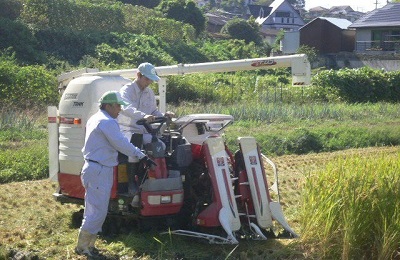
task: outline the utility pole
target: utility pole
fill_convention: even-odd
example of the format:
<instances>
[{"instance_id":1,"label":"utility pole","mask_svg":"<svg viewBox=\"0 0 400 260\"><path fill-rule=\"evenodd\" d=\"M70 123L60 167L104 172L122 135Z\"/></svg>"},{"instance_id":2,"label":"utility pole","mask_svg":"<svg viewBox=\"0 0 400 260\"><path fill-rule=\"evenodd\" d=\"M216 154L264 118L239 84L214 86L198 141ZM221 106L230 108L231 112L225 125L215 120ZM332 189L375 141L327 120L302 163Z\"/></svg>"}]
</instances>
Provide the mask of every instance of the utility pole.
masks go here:
<instances>
[{"instance_id":1,"label":"utility pole","mask_svg":"<svg viewBox=\"0 0 400 260\"><path fill-rule=\"evenodd\" d=\"M375 9L377 9L377 5L379 4L378 0L375 0L375 4L374 2L375 6ZM389 0L387 0L387 1L388 1Z\"/></svg>"}]
</instances>

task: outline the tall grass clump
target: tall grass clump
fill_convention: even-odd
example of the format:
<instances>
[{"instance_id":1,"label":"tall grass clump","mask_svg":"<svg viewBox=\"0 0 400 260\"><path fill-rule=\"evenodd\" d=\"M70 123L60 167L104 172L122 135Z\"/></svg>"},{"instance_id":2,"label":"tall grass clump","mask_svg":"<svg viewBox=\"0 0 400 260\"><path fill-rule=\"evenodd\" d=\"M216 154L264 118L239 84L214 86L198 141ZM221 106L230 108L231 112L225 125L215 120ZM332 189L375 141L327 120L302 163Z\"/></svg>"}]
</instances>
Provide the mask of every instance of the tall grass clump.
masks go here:
<instances>
[{"instance_id":1,"label":"tall grass clump","mask_svg":"<svg viewBox=\"0 0 400 260\"><path fill-rule=\"evenodd\" d=\"M20 111L13 109L0 109L0 143L5 141L9 142L10 141L15 142L15 141L44 139L47 135L47 131L45 125L45 123L40 121L45 117L38 112L30 111Z\"/></svg>"},{"instance_id":2,"label":"tall grass clump","mask_svg":"<svg viewBox=\"0 0 400 260\"><path fill-rule=\"evenodd\" d=\"M394 155L377 154L363 158L355 155L348 158L340 158L330 163L322 170L310 174L306 178L303 195L303 203L301 208L302 238L318 259L397 259L400 246L400 209L399 205L400 197L400 152Z\"/></svg>"},{"instance_id":3,"label":"tall grass clump","mask_svg":"<svg viewBox=\"0 0 400 260\"><path fill-rule=\"evenodd\" d=\"M45 126L45 116L37 112L27 111L23 112L11 109L4 109L0 111L0 183L4 183L27 180L41 179L46 177L48 170L47 137L47 130Z\"/></svg>"}]
</instances>

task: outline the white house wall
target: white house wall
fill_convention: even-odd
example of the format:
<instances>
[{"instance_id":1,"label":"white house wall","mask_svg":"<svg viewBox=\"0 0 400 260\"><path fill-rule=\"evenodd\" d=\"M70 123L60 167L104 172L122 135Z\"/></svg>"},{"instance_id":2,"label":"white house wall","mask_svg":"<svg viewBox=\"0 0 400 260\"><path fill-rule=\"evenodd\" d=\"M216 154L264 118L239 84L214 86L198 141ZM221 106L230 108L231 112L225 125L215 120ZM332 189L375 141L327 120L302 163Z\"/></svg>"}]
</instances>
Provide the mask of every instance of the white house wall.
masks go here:
<instances>
[{"instance_id":1,"label":"white house wall","mask_svg":"<svg viewBox=\"0 0 400 260\"><path fill-rule=\"evenodd\" d=\"M282 29L286 31L298 30L300 27L304 25L304 22L300 16L291 5L287 1L283 1L276 9L273 9L271 13L263 23L262 26L263 29L269 29L267 28L278 29ZM285 17L276 17L276 12L288 12L292 15L289 18Z\"/></svg>"},{"instance_id":2,"label":"white house wall","mask_svg":"<svg viewBox=\"0 0 400 260\"><path fill-rule=\"evenodd\" d=\"M280 43L280 50L281 50L283 54L291 54L296 53L299 47L300 43L300 31L294 31L290 32L285 32L284 36Z\"/></svg>"}]
</instances>

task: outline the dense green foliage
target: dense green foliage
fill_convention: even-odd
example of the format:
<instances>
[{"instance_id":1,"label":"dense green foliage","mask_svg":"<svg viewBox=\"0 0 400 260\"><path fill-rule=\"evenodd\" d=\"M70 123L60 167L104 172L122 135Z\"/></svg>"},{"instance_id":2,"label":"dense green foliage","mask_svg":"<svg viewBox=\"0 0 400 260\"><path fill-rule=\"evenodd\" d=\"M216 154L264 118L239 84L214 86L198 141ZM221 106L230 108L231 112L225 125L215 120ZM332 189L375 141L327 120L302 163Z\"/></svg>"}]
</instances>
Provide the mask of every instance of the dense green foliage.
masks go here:
<instances>
[{"instance_id":1,"label":"dense green foliage","mask_svg":"<svg viewBox=\"0 0 400 260\"><path fill-rule=\"evenodd\" d=\"M22 2L13 0L4 0L0 1L0 17L6 18L11 20L15 20L19 16L22 9Z\"/></svg>"},{"instance_id":2,"label":"dense green foliage","mask_svg":"<svg viewBox=\"0 0 400 260\"><path fill-rule=\"evenodd\" d=\"M17 59L23 63L28 63L43 62L44 58L42 51L38 51L39 47L39 42L34 36L32 31L28 29L27 25L18 21L13 21L9 19L0 17L0 33L1 37L0 46L0 50L9 50L14 52Z\"/></svg>"},{"instance_id":3,"label":"dense green foliage","mask_svg":"<svg viewBox=\"0 0 400 260\"><path fill-rule=\"evenodd\" d=\"M175 17L178 9L187 14L200 11L189 3L178 1L163 1L154 9L108 0L89 1L39 0L19 0L14 3L6 1L1 4L9 13L1 13L0 26L2 37L0 48L2 55L0 62L2 76L0 79L2 104L17 104L18 100L25 99L25 106L55 104L57 98L55 76L61 72L79 67L96 67L102 70L131 68L142 62L147 61L157 66L184 63L192 63L262 57L268 56L272 47L266 44L260 44L258 37L250 39L251 34L247 33L239 39L218 40L199 35L200 29L181 17L180 22L163 16L163 12ZM313 77L313 85L309 87L295 88L290 86L290 74L284 69L258 72L212 75L205 75L168 80L168 87L173 95L168 95L169 102L197 101L208 102L217 100L223 103L228 103L244 100L250 101L256 98L261 102L271 102L302 103L311 101L376 102L382 101L395 102L399 100L399 72L387 72L365 68L360 69L349 69L321 71ZM239 35L229 30L243 31L243 21L234 20L224 28L235 38ZM259 29L251 21L244 23L254 32ZM311 59L315 59L313 50L305 49ZM28 76L29 72L37 77Z\"/></svg>"},{"instance_id":4,"label":"dense green foliage","mask_svg":"<svg viewBox=\"0 0 400 260\"><path fill-rule=\"evenodd\" d=\"M196 30L196 34L199 35L205 30L206 24L206 19L204 15L201 11L196 5L195 1L177 0L162 0L158 8L166 17L178 21L192 25Z\"/></svg>"},{"instance_id":5,"label":"dense green foliage","mask_svg":"<svg viewBox=\"0 0 400 260\"><path fill-rule=\"evenodd\" d=\"M162 0L117 0L123 3L134 5L138 5L143 6L149 8L153 8L159 5L161 1Z\"/></svg>"},{"instance_id":6,"label":"dense green foliage","mask_svg":"<svg viewBox=\"0 0 400 260\"><path fill-rule=\"evenodd\" d=\"M57 104L58 102L57 84L56 78L43 66L34 65L21 67L17 65L15 61L11 59L0 58L0 107L18 107L22 109L42 108L44 104Z\"/></svg>"},{"instance_id":7,"label":"dense green foliage","mask_svg":"<svg viewBox=\"0 0 400 260\"><path fill-rule=\"evenodd\" d=\"M3 150L3 148L0 152L0 183L5 183L18 181L42 179L47 177L48 167L48 154L47 149L42 149L44 148L42 142L37 142L25 142L23 147L19 147L16 153L15 150L17 148Z\"/></svg>"},{"instance_id":8,"label":"dense green foliage","mask_svg":"<svg viewBox=\"0 0 400 260\"><path fill-rule=\"evenodd\" d=\"M47 138L47 129L43 127L43 123L38 120L43 113L39 114L27 111L20 112L10 109L2 109L0 117L0 183L5 183L10 182L27 180L42 179L46 177L48 169Z\"/></svg>"},{"instance_id":9,"label":"dense green foliage","mask_svg":"<svg viewBox=\"0 0 400 260\"><path fill-rule=\"evenodd\" d=\"M365 67L358 69L342 69L338 71L330 70L320 71L313 79L313 84L320 87L319 96L323 99L327 101L363 102L374 102L381 101L396 102L400 101L400 71L386 72Z\"/></svg>"},{"instance_id":10,"label":"dense green foliage","mask_svg":"<svg viewBox=\"0 0 400 260\"><path fill-rule=\"evenodd\" d=\"M259 45L262 44L262 39L260 35L259 29L259 25L257 23L256 24L254 19L251 19L247 21L243 19L237 18L236 18L227 22L223 27L221 32L224 33L229 34L232 38L240 40L244 40L247 44L251 42L253 42Z\"/></svg>"}]
</instances>

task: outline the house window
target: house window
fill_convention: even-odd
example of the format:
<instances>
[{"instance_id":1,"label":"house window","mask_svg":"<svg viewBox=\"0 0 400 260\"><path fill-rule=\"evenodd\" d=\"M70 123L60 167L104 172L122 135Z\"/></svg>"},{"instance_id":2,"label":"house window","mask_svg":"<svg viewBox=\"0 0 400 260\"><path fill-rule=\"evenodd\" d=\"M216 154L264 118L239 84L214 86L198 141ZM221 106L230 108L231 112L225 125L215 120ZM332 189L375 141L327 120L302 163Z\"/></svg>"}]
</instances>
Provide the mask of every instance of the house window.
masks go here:
<instances>
[{"instance_id":1,"label":"house window","mask_svg":"<svg viewBox=\"0 0 400 260\"><path fill-rule=\"evenodd\" d=\"M391 40L396 41L400 41L400 30L394 30L396 31L392 31L391 34Z\"/></svg>"},{"instance_id":2,"label":"house window","mask_svg":"<svg viewBox=\"0 0 400 260\"><path fill-rule=\"evenodd\" d=\"M371 49L389 51L393 51L393 50L398 48L398 43L396 42L400 40L400 31L377 30L374 30L373 32L372 30L371 41Z\"/></svg>"},{"instance_id":3,"label":"house window","mask_svg":"<svg viewBox=\"0 0 400 260\"><path fill-rule=\"evenodd\" d=\"M275 16L278 17L290 17L290 15L291 17L290 12L276 12Z\"/></svg>"}]
</instances>

